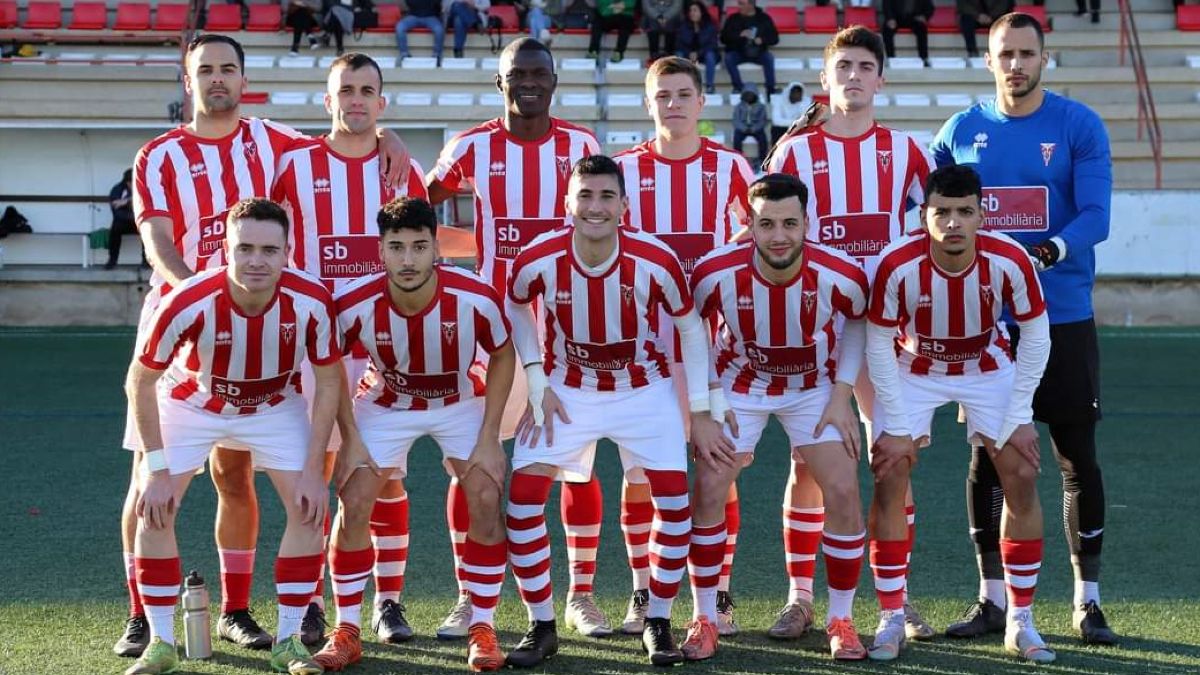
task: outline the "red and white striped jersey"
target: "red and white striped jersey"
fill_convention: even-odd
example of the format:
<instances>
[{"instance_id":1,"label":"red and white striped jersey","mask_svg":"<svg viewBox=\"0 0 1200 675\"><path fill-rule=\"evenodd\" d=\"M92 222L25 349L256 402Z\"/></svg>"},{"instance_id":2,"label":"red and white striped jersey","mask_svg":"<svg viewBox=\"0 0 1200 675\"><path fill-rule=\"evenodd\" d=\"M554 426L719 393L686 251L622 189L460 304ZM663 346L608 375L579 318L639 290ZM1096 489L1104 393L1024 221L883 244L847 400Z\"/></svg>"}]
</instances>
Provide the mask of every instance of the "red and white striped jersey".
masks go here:
<instances>
[{"instance_id":1,"label":"red and white striped jersey","mask_svg":"<svg viewBox=\"0 0 1200 675\"><path fill-rule=\"evenodd\" d=\"M225 231L223 216L229 208L242 199L268 196L275 179L277 164L284 151L301 134L285 126L257 118L242 118L236 130L227 136L215 139L201 138L182 125L154 139L140 149L135 160L133 200L135 219L139 226L148 218L164 217L172 220L174 246L190 269L198 271L223 263L222 247ZM165 280L155 271L151 278L152 293L165 293Z\"/></svg>"},{"instance_id":2,"label":"red and white striped jersey","mask_svg":"<svg viewBox=\"0 0 1200 675\"><path fill-rule=\"evenodd\" d=\"M340 357L334 307L330 294L317 279L288 268L283 268L274 299L260 316L246 316L232 301L224 265L196 274L161 300L138 349L140 363L149 368L168 371L164 376L167 395L202 410L221 415L249 415L300 397L301 363L306 359L315 365L334 364Z\"/></svg>"},{"instance_id":3,"label":"red and white striped jersey","mask_svg":"<svg viewBox=\"0 0 1200 675\"><path fill-rule=\"evenodd\" d=\"M543 139L524 141L513 136L506 130L501 119L495 119L458 134L444 148L429 178L454 191L466 181L474 191L475 236L478 248L476 270L501 295L506 291L509 271L517 254L539 235L569 223L564 203L570 171L579 159L599 152L599 145L592 131L557 118L551 118L551 129Z\"/></svg>"},{"instance_id":4,"label":"red and white striped jersey","mask_svg":"<svg viewBox=\"0 0 1200 675\"><path fill-rule=\"evenodd\" d=\"M541 295L545 321L544 368L551 381L573 388L602 391L627 391L669 376L668 354L654 331L659 306L672 316L681 316L692 309L693 303L681 265L669 248L654 236L627 228L617 229L618 250L610 267L594 275L586 272L574 254L571 228L541 235L519 254L513 267L508 297L517 304L528 304Z\"/></svg>"},{"instance_id":5,"label":"red and white striped jersey","mask_svg":"<svg viewBox=\"0 0 1200 675\"><path fill-rule=\"evenodd\" d=\"M754 242L746 241L716 249L698 264L691 281L694 298L703 318L723 317L716 345L716 371L726 385L739 394L782 395L836 380L836 347L845 319L861 319L867 312L868 282L865 272L851 257L836 249L805 241L800 270L790 283L781 286L764 279L756 267Z\"/></svg>"},{"instance_id":6,"label":"red and white striped jersey","mask_svg":"<svg viewBox=\"0 0 1200 675\"><path fill-rule=\"evenodd\" d=\"M382 271L383 265L379 257L379 233L376 218L379 208L398 196L427 198L422 167L412 159L408 183L398 189L387 187L382 174L377 150L362 158L345 157L335 152L324 138L315 138L293 145L282 157L271 198L283 206L290 216L292 249L291 265L321 279L332 293L349 282Z\"/></svg>"},{"instance_id":7,"label":"red and white striped jersey","mask_svg":"<svg viewBox=\"0 0 1200 675\"><path fill-rule=\"evenodd\" d=\"M385 407L401 410L423 410L442 407L485 394L485 372L476 348L492 353L510 341L510 329L495 291L477 276L450 266L438 266L436 294L427 307L411 317L401 314L390 298L386 272L365 277L342 288L335 298L339 324L346 346L359 342L370 356L371 364L358 386L357 397Z\"/></svg>"},{"instance_id":8,"label":"red and white striped jersey","mask_svg":"<svg viewBox=\"0 0 1200 675\"><path fill-rule=\"evenodd\" d=\"M960 375L994 371L1012 364L1007 333L1000 319L1004 307L1009 306L1016 321L1034 319L1046 311L1039 279L1023 247L1005 235L981 230L976 233L976 257L971 266L960 274L950 275L938 268L929 255L930 239L927 231L908 235L893 243L882 254L872 288L869 315L870 321L880 326L900 328L896 340L900 367L916 374Z\"/></svg>"},{"instance_id":9,"label":"red and white striped jersey","mask_svg":"<svg viewBox=\"0 0 1200 675\"><path fill-rule=\"evenodd\" d=\"M928 151L909 134L876 124L869 131L858 137L844 138L831 135L819 127L786 141L772 160L769 170L798 176L809 188L808 212L809 222L808 238L843 251L864 263L877 257L888 244L904 234L903 224L908 198L916 205L924 203L924 182L934 166Z\"/></svg>"}]
</instances>

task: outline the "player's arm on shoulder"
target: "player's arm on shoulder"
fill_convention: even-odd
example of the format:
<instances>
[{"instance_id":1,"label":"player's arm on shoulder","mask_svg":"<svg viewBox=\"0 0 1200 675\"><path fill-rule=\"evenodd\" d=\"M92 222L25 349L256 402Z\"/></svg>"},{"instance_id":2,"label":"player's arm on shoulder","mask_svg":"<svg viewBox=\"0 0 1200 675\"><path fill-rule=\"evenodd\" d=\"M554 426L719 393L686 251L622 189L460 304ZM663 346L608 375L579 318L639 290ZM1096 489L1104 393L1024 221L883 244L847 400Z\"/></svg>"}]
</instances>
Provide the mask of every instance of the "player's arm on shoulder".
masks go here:
<instances>
[{"instance_id":1,"label":"player's arm on shoulder","mask_svg":"<svg viewBox=\"0 0 1200 675\"><path fill-rule=\"evenodd\" d=\"M411 167L411 153L398 134L390 129L380 128L377 131L377 144L381 169L384 175L385 183L390 187L395 188L403 186L407 183Z\"/></svg>"}]
</instances>

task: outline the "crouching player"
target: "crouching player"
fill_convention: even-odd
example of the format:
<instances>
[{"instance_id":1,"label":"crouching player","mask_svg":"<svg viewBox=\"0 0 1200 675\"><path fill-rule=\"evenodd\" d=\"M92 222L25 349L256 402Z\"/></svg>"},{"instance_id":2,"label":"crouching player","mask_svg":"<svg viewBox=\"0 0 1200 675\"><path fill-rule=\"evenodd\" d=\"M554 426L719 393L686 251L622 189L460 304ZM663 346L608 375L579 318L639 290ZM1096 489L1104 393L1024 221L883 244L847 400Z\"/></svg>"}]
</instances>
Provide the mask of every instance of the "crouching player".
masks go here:
<instances>
[{"instance_id":1,"label":"crouching player","mask_svg":"<svg viewBox=\"0 0 1200 675\"><path fill-rule=\"evenodd\" d=\"M372 361L353 404L344 400L337 419L344 440L334 473L340 505L331 540L330 565L339 620L327 644L314 659L327 670L339 670L361 659L360 621L363 588L374 566L369 523L375 501L391 475L405 476L409 451L418 438L428 435L440 445L446 462L465 493L471 518L462 563L472 606L468 652L469 665L473 671L494 671L504 665L492 623L506 566L507 549L500 508L507 464L499 439L500 418L512 384L515 358L508 327L495 292L481 279L465 271L437 264L436 213L424 199L399 198L382 207L377 216L380 232L379 254L386 270L347 285L335 296L339 323L346 346L360 343ZM486 381L478 358L480 348L490 355Z\"/></svg>"},{"instance_id":2,"label":"crouching player","mask_svg":"<svg viewBox=\"0 0 1200 675\"><path fill-rule=\"evenodd\" d=\"M933 412L944 403L958 402L965 412L970 440L987 448L999 474L1005 494L1001 549L1008 599L1005 649L1028 661L1051 662L1055 657L1034 628L1031 607L1042 557L1043 528L1042 512L1036 488L1040 454L1037 432L1032 422L1032 399L1049 355L1049 325L1039 280L1024 248L1003 234L982 231L981 180L971 168L948 165L929 174L923 211L925 230L896 239L883 253L872 285L867 345L869 373L876 392L872 470L875 476L874 527L870 556L882 615L870 656L881 661L896 658L904 644L903 591L906 571L904 494L918 446L928 445ZM1014 364L1001 314L1006 305L1020 327L1021 339Z\"/></svg>"},{"instance_id":3,"label":"crouching player","mask_svg":"<svg viewBox=\"0 0 1200 675\"><path fill-rule=\"evenodd\" d=\"M151 643L126 675L168 673L179 667L174 635L174 612L182 579L175 529L176 514L189 484L215 445L250 452L254 466L266 471L285 508L287 521L275 566L279 605L276 638L270 661L272 669L297 675L322 672L300 640L301 623L320 574L327 493L323 470L325 452L342 392L342 371L333 301L320 281L285 267L289 251L287 216L280 207L264 199L249 199L236 203L229 212L224 247L228 264L190 277L162 300L141 340L127 378L126 389L143 452L135 554L137 581L150 625ZM311 362L316 381L311 427L306 404L298 389L302 361Z\"/></svg>"},{"instance_id":4,"label":"crouching player","mask_svg":"<svg viewBox=\"0 0 1200 675\"><path fill-rule=\"evenodd\" d=\"M722 318L715 357L716 373L730 406L736 453L717 453L696 462L692 545L689 557L696 615L682 649L691 661L710 657L717 648L717 583L726 545L725 494L744 466L749 464L770 415L775 415L787 432L790 450L804 459L824 495L826 514L823 542L830 592L830 605L826 624L832 655L838 659L862 659L867 656L851 620L852 604L862 563L865 535L857 474L860 434L850 400L863 356L867 282L865 271L845 253L804 239L808 227L806 187L797 177L771 173L748 187L750 241L727 245L703 257L692 275L693 296L703 318Z\"/></svg>"}]
</instances>

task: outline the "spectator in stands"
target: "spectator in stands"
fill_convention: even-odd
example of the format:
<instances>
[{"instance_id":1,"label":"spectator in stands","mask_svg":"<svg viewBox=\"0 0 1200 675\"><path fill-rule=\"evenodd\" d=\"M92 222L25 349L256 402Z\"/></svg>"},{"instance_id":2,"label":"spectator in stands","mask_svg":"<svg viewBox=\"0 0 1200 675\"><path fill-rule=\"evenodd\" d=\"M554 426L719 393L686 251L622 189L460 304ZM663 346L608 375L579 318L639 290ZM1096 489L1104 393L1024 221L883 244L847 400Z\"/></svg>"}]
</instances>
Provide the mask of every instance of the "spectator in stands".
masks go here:
<instances>
[{"instance_id":1,"label":"spectator in stands","mask_svg":"<svg viewBox=\"0 0 1200 675\"><path fill-rule=\"evenodd\" d=\"M773 97L771 104L771 139L772 145L776 144L781 136L785 133L795 120L799 119L812 101L805 96L805 89L803 84L797 81L792 81L784 88L783 95Z\"/></svg>"},{"instance_id":2,"label":"spectator in stands","mask_svg":"<svg viewBox=\"0 0 1200 675\"><path fill-rule=\"evenodd\" d=\"M683 6L683 0L642 0L642 28L646 31L651 62L665 55L674 55L676 50L676 35L681 21Z\"/></svg>"},{"instance_id":3,"label":"spectator in stands","mask_svg":"<svg viewBox=\"0 0 1200 675\"><path fill-rule=\"evenodd\" d=\"M599 59L600 46L604 33L613 30L617 31L617 43L609 62L616 63L622 61L631 34L635 27L634 10L635 6L632 0L596 0L591 26L591 35L587 58Z\"/></svg>"},{"instance_id":4,"label":"spectator in stands","mask_svg":"<svg viewBox=\"0 0 1200 675\"><path fill-rule=\"evenodd\" d=\"M687 6L685 18L679 28L676 46L678 56L688 59L698 64L703 61L705 69L705 89L708 94L715 93L715 75L719 49L718 28L702 2L692 2Z\"/></svg>"},{"instance_id":5,"label":"spectator in stands","mask_svg":"<svg viewBox=\"0 0 1200 675\"><path fill-rule=\"evenodd\" d=\"M552 43L552 23L551 16L556 14L558 10L552 10L550 5L552 0L527 0L527 2L516 2L518 9L524 9L524 20L530 36L548 46ZM561 6L557 0L553 0L553 4L557 7Z\"/></svg>"},{"instance_id":6,"label":"spectator in stands","mask_svg":"<svg viewBox=\"0 0 1200 675\"><path fill-rule=\"evenodd\" d=\"M758 151L757 167L763 164L768 146L766 137L767 111L766 107L760 100L752 85L748 85L741 93L740 102L735 106L733 116L733 125L734 129L733 144L736 151L743 154L743 143L748 136L756 140Z\"/></svg>"},{"instance_id":7,"label":"spectator in stands","mask_svg":"<svg viewBox=\"0 0 1200 675\"><path fill-rule=\"evenodd\" d=\"M487 26L488 10L491 4L489 0L454 0L450 6L447 24L453 31L453 52L455 58L463 58L464 49L468 31L475 29L482 29Z\"/></svg>"},{"instance_id":8,"label":"spectator in stands","mask_svg":"<svg viewBox=\"0 0 1200 675\"><path fill-rule=\"evenodd\" d=\"M321 41L328 48L331 36L336 44L336 54L340 56L344 53L344 36L348 33L354 33L354 0L323 0L322 24L325 34Z\"/></svg>"},{"instance_id":9,"label":"spectator in stands","mask_svg":"<svg viewBox=\"0 0 1200 675\"><path fill-rule=\"evenodd\" d=\"M910 29L916 37L918 54L925 66L929 67L928 40L928 22L934 12L933 0L883 0L884 23L882 32L887 58L895 58L894 35L900 28Z\"/></svg>"},{"instance_id":10,"label":"spectator in stands","mask_svg":"<svg viewBox=\"0 0 1200 675\"><path fill-rule=\"evenodd\" d=\"M293 30L292 42L289 52L289 56L297 56L301 38L307 36L311 48L316 48L317 44L315 37L309 34L320 25L317 18L322 8L322 0L281 0L285 19L285 25Z\"/></svg>"},{"instance_id":11,"label":"spectator in stands","mask_svg":"<svg viewBox=\"0 0 1200 675\"><path fill-rule=\"evenodd\" d=\"M119 257L123 234L137 234L138 230L135 224L132 203L132 169L126 169L121 181L110 190L109 199L112 217L108 241L108 259L104 267L109 270L115 268ZM143 265L147 265L144 251L142 257Z\"/></svg>"},{"instance_id":12,"label":"spectator in stands","mask_svg":"<svg viewBox=\"0 0 1200 675\"><path fill-rule=\"evenodd\" d=\"M774 55L769 51L770 47L779 43L779 36L773 21L766 13L755 5L755 0L738 0L738 12L728 17L721 32L721 42L727 47L724 62L732 82L734 93L741 93L744 87L738 68L741 63L750 62L760 64L763 68L768 98L777 92L775 85Z\"/></svg>"},{"instance_id":13,"label":"spectator in stands","mask_svg":"<svg viewBox=\"0 0 1200 675\"><path fill-rule=\"evenodd\" d=\"M410 30L420 27L426 28L433 33L433 55L440 68L444 42L445 28L442 21L442 0L406 0L406 13L396 25L395 30L399 54L401 59L410 57L407 41L407 34Z\"/></svg>"},{"instance_id":14,"label":"spectator in stands","mask_svg":"<svg viewBox=\"0 0 1200 675\"><path fill-rule=\"evenodd\" d=\"M968 57L979 57L976 32L982 27L990 27L993 21L1005 14L1012 12L1015 4L1013 0L956 0L956 7L959 18L960 31L963 36Z\"/></svg>"}]
</instances>

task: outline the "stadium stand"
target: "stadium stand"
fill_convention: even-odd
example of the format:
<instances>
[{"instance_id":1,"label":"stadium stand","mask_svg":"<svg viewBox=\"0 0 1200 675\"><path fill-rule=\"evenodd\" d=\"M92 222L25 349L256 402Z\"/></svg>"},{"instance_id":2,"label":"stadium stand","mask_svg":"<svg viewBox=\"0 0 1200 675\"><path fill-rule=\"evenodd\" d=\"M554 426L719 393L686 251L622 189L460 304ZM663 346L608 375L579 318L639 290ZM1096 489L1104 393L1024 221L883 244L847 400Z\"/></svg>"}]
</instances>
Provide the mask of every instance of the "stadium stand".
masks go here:
<instances>
[{"instance_id":1,"label":"stadium stand","mask_svg":"<svg viewBox=\"0 0 1200 675\"><path fill-rule=\"evenodd\" d=\"M149 4L142 2L120 2L117 7L116 17L113 27L114 31L146 31L150 29L151 23L151 8Z\"/></svg>"}]
</instances>

